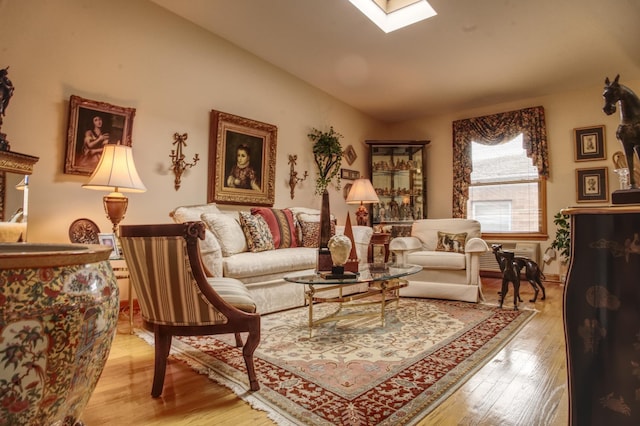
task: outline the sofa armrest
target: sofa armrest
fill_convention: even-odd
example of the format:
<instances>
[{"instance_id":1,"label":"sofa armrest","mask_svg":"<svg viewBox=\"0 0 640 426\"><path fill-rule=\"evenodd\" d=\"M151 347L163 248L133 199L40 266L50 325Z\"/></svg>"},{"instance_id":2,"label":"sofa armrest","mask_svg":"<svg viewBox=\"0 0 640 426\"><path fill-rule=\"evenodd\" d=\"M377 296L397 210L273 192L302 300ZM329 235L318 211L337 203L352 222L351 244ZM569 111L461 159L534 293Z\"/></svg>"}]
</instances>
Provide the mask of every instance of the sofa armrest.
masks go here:
<instances>
[{"instance_id":1,"label":"sofa armrest","mask_svg":"<svg viewBox=\"0 0 640 426\"><path fill-rule=\"evenodd\" d=\"M394 238L390 241L389 248L390 251L409 251L418 250L422 249L422 243L417 237L413 237L409 236L410 237L398 237Z\"/></svg>"},{"instance_id":2,"label":"sofa armrest","mask_svg":"<svg viewBox=\"0 0 640 426\"><path fill-rule=\"evenodd\" d=\"M484 240L480 238L475 237L468 240L465 245L465 253L483 253L490 250L487 244Z\"/></svg>"}]
</instances>

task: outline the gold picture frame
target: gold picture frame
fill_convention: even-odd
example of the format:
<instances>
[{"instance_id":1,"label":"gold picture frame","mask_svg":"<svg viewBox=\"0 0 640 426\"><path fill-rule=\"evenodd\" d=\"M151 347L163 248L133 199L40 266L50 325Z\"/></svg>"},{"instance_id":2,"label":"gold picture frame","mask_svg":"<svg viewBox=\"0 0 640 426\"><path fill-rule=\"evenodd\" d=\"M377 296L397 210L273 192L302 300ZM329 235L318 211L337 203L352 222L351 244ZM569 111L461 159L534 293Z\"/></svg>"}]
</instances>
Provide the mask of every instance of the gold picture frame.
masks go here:
<instances>
[{"instance_id":1,"label":"gold picture frame","mask_svg":"<svg viewBox=\"0 0 640 426\"><path fill-rule=\"evenodd\" d=\"M64 170L64 174L72 174L90 176L97 165L105 144L118 144L132 146L132 133L133 119L135 115L135 108L124 107L113 105L103 102L95 101L72 95L69 104L69 116L67 134L67 143Z\"/></svg>"},{"instance_id":2,"label":"gold picture frame","mask_svg":"<svg viewBox=\"0 0 640 426\"><path fill-rule=\"evenodd\" d=\"M277 138L277 126L219 111L212 110L211 115L207 199L208 203L273 206L275 198L275 173ZM238 159L246 163L241 164Z\"/></svg>"},{"instance_id":3,"label":"gold picture frame","mask_svg":"<svg viewBox=\"0 0 640 426\"><path fill-rule=\"evenodd\" d=\"M355 150L352 145L349 145L343 152L343 156L349 165L352 165L355 161L357 159L357 155Z\"/></svg>"},{"instance_id":4,"label":"gold picture frame","mask_svg":"<svg viewBox=\"0 0 640 426\"><path fill-rule=\"evenodd\" d=\"M577 202L582 203L588 203L592 202L596 203L605 203L609 201L608 180L608 167L599 167L601 168L576 169L577 198Z\"/></svg>"}]
</instances>

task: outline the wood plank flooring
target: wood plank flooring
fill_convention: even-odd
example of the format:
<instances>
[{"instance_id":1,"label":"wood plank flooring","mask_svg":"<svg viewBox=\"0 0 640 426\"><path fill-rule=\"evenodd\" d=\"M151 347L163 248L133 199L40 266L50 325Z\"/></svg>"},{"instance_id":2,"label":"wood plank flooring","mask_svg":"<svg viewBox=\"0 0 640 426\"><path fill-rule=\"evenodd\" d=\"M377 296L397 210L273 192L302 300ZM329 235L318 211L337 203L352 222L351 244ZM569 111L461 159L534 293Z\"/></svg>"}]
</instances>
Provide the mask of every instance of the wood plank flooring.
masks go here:
<instances>
[{"instance_id":1,"label":"wood plank flooring","mask_svg":"<svg viewBox=\"0 0 640 426\"><path fill-rule=\"evenodd\" d=\"M523 305L540 311L511 342L459 389L419 424L423 426L432 425L567 425L568 411L566 368L562 316L562 286L555 282L546 282L547 300L530 303L533 292L528 284L522 284ZM106 367L82 418L86 426L113 425L210 425L257 426L274 424L263 411L255 410L226 388L195 372L183 363L169 360L163 395L157 399L151 398L150 393L153 374L153 347L128 332L128 319L122 318ZM497 304L499 284L497 279L483 278L484 292L488 302ZM511 302L506 307L511 310Z\"/></svg>"}]
</instances>

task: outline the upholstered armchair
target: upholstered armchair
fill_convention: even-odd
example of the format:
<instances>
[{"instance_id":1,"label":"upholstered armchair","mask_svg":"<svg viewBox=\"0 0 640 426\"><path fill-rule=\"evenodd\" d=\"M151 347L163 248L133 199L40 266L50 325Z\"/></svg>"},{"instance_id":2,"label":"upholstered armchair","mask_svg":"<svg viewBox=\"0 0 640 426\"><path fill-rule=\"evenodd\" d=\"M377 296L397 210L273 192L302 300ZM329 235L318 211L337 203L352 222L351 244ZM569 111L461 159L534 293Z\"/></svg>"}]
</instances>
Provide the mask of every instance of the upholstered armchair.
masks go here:
<instances>
[{"instance_id":1,"label":"upholstered armchair","mask_svg":"<svg viewBox=\"0 0 640 426\"><path fill-rule=\"evenodd\" d=\"M477 302L483 299L480 271L480 256L490 249L481 237L481 224L473 219L453 219L428 219L416 220L412 226L411 236L394 238L390 243L390 250L396 254L397 263L415 264L422 267L422 271L409 277L409 286L400 290L400 295L406 297L422 297Z\"/></svg>"},{"instance_id":2,"label":"upholstered armchair","mask_svg":"<svg viewBox=\"0 0 640 426\"><path fill-rule=\"evenodd\" d=\"M201 262L198 241L204 238L205 228L203 222L188 222L181 224L141 225L124 225L119 228L122 248L130 273L130 278L137 295L145 328L155 333L155 359L154 376L151 395L155 398L162 394L167 360L170 350L172 336L189 336L234 333L238 347L242 346L241 332L248 332L243 352L251 390L258 390L259 386L254 367L253 354L260 341L260 316L256 311L256 305L242 282L231 278L215 278L207 277Z\"/></svg>"}]
</instances>

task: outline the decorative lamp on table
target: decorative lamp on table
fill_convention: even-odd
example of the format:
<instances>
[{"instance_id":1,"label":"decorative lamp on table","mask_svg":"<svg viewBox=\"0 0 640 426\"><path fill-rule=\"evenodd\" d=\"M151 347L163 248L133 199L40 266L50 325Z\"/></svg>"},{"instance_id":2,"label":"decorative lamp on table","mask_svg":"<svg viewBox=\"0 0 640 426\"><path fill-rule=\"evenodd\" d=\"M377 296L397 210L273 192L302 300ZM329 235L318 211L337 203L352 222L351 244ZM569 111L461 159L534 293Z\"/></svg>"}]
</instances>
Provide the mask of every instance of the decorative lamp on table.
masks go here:
<instances>
[{"instance_id":1,"label":"decorative lamp on table","mask_svg":"<svg viewBox=\"0 0 640 426\"><path fill-rule=\"evenodd\" d=\"M118 225L125 215L128 205L128 198L121 193L124 192L134 192L138 193L145 192L146 188L138 175L132 155L132 148L124 145L117 145L109 144L104 147L101 158L88 183L83 185L83 188L106 191L112 191L103 197L103 203L106 214L113 225L113 233L117 235Z\"/></svg>"},{"instance_id":2,"label":"decorative lamp on table","mask_svg":"<svg viewBox=\"0 0 640 426\"><path fill-rule=\"evenodd\" d=\"M357 225L362 226L368 226L368 211L364 204L378 203L379 199L373 186L370 180L365 178L361 178L356 180L355 180L346 199L346 204L360 204L360 205L356 212L357 221Z\"/></svg>"}]
</instances>

